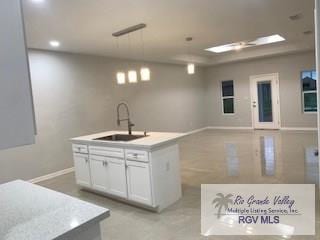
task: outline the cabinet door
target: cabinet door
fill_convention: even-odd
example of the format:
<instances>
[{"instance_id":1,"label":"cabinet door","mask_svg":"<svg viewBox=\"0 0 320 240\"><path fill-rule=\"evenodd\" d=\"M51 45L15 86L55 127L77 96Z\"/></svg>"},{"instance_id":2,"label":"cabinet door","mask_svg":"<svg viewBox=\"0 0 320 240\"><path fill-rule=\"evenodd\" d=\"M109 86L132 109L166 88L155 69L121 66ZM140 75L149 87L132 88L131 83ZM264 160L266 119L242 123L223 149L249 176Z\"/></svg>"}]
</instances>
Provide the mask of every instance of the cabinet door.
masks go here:
<instances>
[{"instance_id":1,"label":"cabinet door","mask_svg":"<svg viewBox=\"0 0 320 240\"><path fill-rule=\"evenodd\" d=\"M120 197L127 198L127 185L126 180L125 161L122 159L110 158L109 157L107 161L108 183L109 187L108 191L109 193Z\"/></svg>"},{"instance_id":2,"label":"cabinet door","mask_svg":"<svg viewBox=\"0 0 320 240\"><path fill-rule=\"evenodd\" d=\"M137 162L131 161L127 161L127 173L128 195L128 199L137 202L148 205L152 205L152 196L151 185L150 170L149 163Z\"/></svg>"},{"instance_id":3,"label":"cabinet door","mask_svg":"<svg viewBox=\"0 0 320 240\"><path fill-rule=\"evenodd\" d=\"M88 155L80 154L74 154L74 161L76 180L77 184L87 187L89 187L91 186L90 175L90 168L88 159Z\"/></svg>"},{"instance_id":4,"label":"cabinet door","mask_svg":"<svg viewBox=\"0 0 320 240\"><path fill-rule=\"evenodd\" d=\"M1 0L0 3L0 113L0 149L8 148L23 145L35 143L35 132L36 134L32 94L29 70L27 51L25 40L21 1L19 0Z\"/></svg>"},{"instance_id":5,"label":"cabinet door","mask_svg":"<svg viewBox=\"0 0 320 240\"><path fill-rule=\"evenodd\" d=\"M107 192L109 188L108 185L107 175L106 162L106 158L101 156L90 156L90 169L91 175L92 187L95 189L103 192Z\"/></svg>"}]
</instances>

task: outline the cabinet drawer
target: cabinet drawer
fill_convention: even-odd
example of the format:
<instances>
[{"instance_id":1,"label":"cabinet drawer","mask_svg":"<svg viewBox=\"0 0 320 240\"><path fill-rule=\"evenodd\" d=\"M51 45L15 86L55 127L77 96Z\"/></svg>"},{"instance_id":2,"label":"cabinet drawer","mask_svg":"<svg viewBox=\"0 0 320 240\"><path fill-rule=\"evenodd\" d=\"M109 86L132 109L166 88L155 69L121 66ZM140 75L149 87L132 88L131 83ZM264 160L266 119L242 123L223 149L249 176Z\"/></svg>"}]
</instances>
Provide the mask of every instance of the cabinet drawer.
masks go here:
<instances>
[{"instance_id":1,"label":"cabinet drawer","mask_svg":"<svg viewBox=\"0 0 320 240\"><path fill-rule=\"evenodd\" d=\"M139 161L143 162L147 162L149 161L148 156L148 152L139 150L128 149L125 151L126 159L128 160Z\"/></svg>"},{"instance_id":2,"label":"cabinet drawer","mask_svg":"<svg viewBox=\"0 0 320 240\"><path fill-rule=\"evenodd\" d=\"M73 144L72 147L74 153L86 153L86 154L88 153L88 149L87 145L77 144Z\"/></svg>"},{"instance_id":3,"label":"cabinet drawer","mask_svg":"<svg viewBox=\"0 0 320 240\"><path fill-rule=\"evenodd\" d=\"M98 146L89 146L89 150L90 154L94 155L110 157L120 158L124 158L124 149L120 148L101 147Z\"/></svg>"},{"instance_id":4,"label":"cabinet drawer","mask_svg":"<svg viewBox=\"0 0 320 240\"><path fill-rule=\"evenodd\" d=\"M90 160L98 161L105 162L107 161L107 157L103 156L95 155L90 155Z\"/></svg>"}]
</instances>

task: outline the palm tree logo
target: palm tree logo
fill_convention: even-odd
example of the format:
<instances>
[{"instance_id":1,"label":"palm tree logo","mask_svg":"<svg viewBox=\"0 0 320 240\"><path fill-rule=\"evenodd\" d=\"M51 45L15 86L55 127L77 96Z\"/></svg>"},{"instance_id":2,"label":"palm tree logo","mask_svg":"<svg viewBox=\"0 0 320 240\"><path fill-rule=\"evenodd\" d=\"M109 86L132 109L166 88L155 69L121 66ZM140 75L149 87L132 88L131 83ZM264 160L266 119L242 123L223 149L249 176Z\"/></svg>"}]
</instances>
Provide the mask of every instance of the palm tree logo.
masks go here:
<instances>
[{"instance_id":1,"label":"palm tree logo","mask_svg":"<svg viewBox=\"0 0 320 240\"><path fill-rule=\"evenodd\" d=\"M212 202L213 206L215 204L214 208L218 208L218 212L217 216L218 220L221 216L221 212L223 207L226 211L227 209L229 204L232 204L233 202L230 198L234 195L230 194L227 194L225 197L223 193L219 193L215 195L217 196Z\"/></svg>"}]
</instances>

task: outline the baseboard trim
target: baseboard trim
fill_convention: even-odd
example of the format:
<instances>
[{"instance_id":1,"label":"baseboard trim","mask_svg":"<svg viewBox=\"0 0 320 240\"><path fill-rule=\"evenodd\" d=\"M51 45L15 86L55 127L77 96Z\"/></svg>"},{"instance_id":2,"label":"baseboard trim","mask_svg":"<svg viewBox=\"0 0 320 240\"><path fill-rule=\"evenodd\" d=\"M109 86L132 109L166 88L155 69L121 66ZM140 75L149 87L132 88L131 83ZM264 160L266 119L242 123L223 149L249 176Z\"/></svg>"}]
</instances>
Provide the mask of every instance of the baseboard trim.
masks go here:
<instances>
[{"instance_id":1,"label":"baseboard trim","mask_svg":"<svg viewBox=\"0 0 320 240\"><path fill-rule=\"evenodd\" d=\"M191 131L185 132L184 134L185 136L193 134L200 132L201 132L208 129L208 127L204 127L204 128L195 129Z\"/></svg>"},{"instance_id":2,"label":"baseboard trim","mask_svg":"<svg viewBox=\"0 0 320 240\"><path fill-rule=\"evenodd\" d=\"M203 130L207 129L220 130L254 130L254 128L250 127L238 127L220 126L209 126L205 128L203 128ZM281 127L280 130L287 131L315 131L319 130L317 128L299 127Z\"/></svg>"},{"instance_id":3,"label":"baseboard trim","mask_svg":"<svg viewBox=\"0 0 320 240\"><path fill-rule=\"evenodd\" d=\"M69 168L65 169L64 169L53 173L42 176L29 180L30 183L37 183L47 180L63 175L73 172L74 172L74 167Z\"/></svg>"},{"instance_id":4,"label":"baseboard trim","mask_svg":"<svg viewBox=\"0 0 320 240\"><path fill-rule=\"evenodd\" d=\"M253 128L251 127L235 127L229 126L231 127L225 126L209 126L205 129L220 130L253 130Z\"/></svg>"},{"instance_id":5,"label":"baseboard trim","mask_svg":"<svg viewBox=\"0 0 320 240\"><path fill-rule=\"evenodd\" d=\"M283 127L279 130L288 131L316 131L319 129L315 128L309 128L301 127L303 128L288 127Z\"/></svg>"}]
</instances>

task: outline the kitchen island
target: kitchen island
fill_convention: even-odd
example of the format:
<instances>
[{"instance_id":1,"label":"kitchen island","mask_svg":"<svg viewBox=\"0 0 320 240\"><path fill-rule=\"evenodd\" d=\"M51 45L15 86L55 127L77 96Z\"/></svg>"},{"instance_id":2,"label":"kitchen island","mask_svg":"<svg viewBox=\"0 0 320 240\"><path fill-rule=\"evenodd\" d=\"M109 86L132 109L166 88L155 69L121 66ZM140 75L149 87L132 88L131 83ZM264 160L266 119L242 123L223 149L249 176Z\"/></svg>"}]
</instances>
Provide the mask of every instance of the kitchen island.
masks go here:
<instances>
[{"instance_id":1,"label":"kitchen island","mask_svg":"<svg viewBox=\"0 0 320 240\"><path fill-rule=\"evenodd\" d=\"M0 185L0 210L1 214L0 221L0 239L5 240L49 240L53 239L66 240L71 240L75 239L80 240L101 240L100 229L100 222L109 216L109 210L51 190L26 182L19 180Z\"/></svg>"},{"instance_id":2,"label":"kitchen island","mask_svg":"<svg viewBox=\"0 0 320 240\"><path fill-rule=\"evenodd\" d=\"M181 198L181 187L179 155L178 139L184 136L184 134L178 133L150 132L146 133L140 132L133 132L132 135L122 131L109 131L75 138L71 138L75 169L76 181L78 185L85 189L135 205L159 212L172 204ZM133 139L135 136L140 138ZM124 140L120 140L122 136Z\"/></svg>"}]
</instances>

